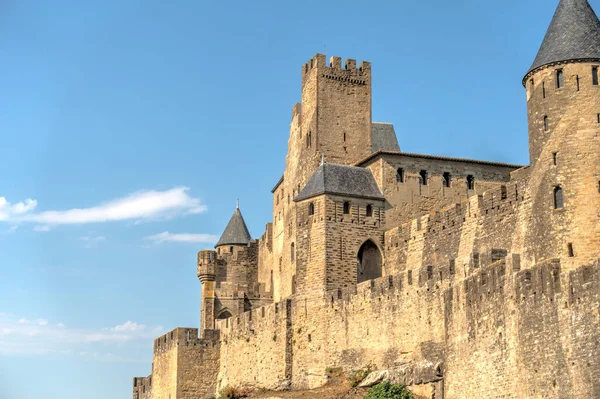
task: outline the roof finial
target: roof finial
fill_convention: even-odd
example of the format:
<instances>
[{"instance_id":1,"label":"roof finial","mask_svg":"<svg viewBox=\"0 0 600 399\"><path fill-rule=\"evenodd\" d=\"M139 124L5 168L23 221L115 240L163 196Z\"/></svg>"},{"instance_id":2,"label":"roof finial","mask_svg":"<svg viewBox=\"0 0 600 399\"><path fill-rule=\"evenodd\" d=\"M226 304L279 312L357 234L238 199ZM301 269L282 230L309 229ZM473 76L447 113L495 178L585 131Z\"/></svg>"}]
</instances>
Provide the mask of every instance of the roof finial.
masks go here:
<instances>
[{"instance_id":1,"label":"roof finial","mask_svg":"<svg viewBox=\"0 0 600 399\"><path fill-rule=\"evenodd\" d=\"M325 162L324 153L322 153L321 161L321 165L324 165Z\"/></svg>"},{"instance_id":2,"label":"roof finial","mask_svg":"<svg viewBox=\"0 0 600 399\"><path fill-rule=\"evenodd\" d=\"M239 197L236 201L236 209L239 209Z\"/></svg>"}]
</instances>

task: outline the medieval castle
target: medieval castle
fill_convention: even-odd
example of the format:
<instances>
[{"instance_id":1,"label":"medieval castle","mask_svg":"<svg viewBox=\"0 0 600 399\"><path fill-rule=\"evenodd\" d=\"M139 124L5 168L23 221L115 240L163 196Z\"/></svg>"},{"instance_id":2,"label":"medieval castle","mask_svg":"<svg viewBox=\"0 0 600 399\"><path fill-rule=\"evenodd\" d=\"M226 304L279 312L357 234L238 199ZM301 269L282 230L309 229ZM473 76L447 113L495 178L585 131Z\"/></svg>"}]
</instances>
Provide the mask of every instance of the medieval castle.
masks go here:
<instances>
[{"instance_id":1,"label":"medieval castle","mask_svg":"<svg viewBox=\"0 0 600 399\"><path fill-rule=\"evenodd\" d=\"M236 209L214 250L198 252L197 275L201 282L201 329L178 328L155 340L152 375L133 380L133 399L191 399L212 397L226 386L277 389L315 388L327 382L327 368L399 370L402 382L426 398L600 398L600 21L586 0L561 0L535 61L523 78L528 109L530 165L526 166L401 152L392 124L371 122L371 63L316 55L301 67L302 102L293 106L285 173L273 188L273 219L260 239L251 238L240 210Z\"/></svg>"}]
</instances>

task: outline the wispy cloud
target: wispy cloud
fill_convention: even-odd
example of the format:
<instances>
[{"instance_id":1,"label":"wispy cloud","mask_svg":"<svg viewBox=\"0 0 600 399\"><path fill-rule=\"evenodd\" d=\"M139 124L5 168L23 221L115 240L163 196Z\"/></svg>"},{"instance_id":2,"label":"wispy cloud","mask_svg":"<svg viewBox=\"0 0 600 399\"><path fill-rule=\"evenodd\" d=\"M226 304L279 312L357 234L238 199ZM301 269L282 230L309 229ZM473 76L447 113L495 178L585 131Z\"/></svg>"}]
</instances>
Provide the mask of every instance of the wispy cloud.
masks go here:
<instances>
[{"instance_id":1,"label":"wispy cloud","mask_svg":"<svg viewBox=\"0 0 600 399\"><path fill-rule=\"evenodd\" d=\"M217 240L217 236L209 234L195 234L183 233L177 234L166 231L145 238L156 243L169 242L175 242L198 243L215 243Z\"/></svg>"},{"instance_id":2,"label":"wispy cloud","mask_svg":"<svg viewBox=\"0 0 600 399\"><path fill-rule=\"evenodd\" d=\"M33 355L72 354L106 360L135 361L114 353L122 344L134 341L149 341L161 335L166 331L160 326L149 326L129 321L117 326L95 329L72 328L60 323L52 323L45 319L39 319L31 320L0 313L0 355Z\"/></svg>"},{"instance_id":3,"label":"wispy cloud","mask_svg":"<svg viewBox=\"0 0 600 399\"><path fill-rule=\"evenodd\" d=\"M84 242L84 247L87 248L93 248L97 247L100 243L105 241L107 237L101 236L81 236L79 239Z\"/></svg>"},{"instance_id":4,"label":"wispy cloud","mask_svg":"<svg viewBox=\"0 0 600 399\"><path fill-rule=\"evenodd\" d=\"M38 206L37 201L30 199L14 204L9 203L5 197L0 197L0 221L15 223L30 222L38 224L33 230L38 231L48 231L52 225L68 225L122 221L139 221L161 219L166 219L185 214L198 214L206 211L206 206L197 198L191 197L188 193L189 189L185 187L177 187L166 191L143 191L134 193L127 196L109 201L93 207L64 210L54 210L38 212L34 212Z\"/></svg>"}]
</instances>

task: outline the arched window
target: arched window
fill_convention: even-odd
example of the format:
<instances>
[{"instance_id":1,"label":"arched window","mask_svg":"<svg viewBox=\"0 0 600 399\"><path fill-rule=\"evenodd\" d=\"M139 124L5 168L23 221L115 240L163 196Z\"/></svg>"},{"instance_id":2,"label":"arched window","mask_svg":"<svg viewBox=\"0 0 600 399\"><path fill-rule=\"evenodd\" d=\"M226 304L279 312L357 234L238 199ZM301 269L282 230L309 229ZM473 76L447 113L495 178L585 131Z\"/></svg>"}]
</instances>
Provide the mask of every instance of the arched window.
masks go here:
<instances>
[{"instance_id":1,"label":"arched window","mask_svg":"<svg viewBox=\"0 0 600 399\"><path fill-rule=\"evenodd\" d=\"M557 209L561 209L564 207L563 190L560 186L556 186L554 189L554 208Z\"/></svg>"},{"instance_id":2,"label":"arched window","mask_svg":"<svg viewBox=\"0 0 600 399\"><path fill-rule=\"evenodd\" d=\"M467 179L467 186L468 190L472 190L474 189L475 179L473 175L468 175L466 181Z\"/></svg>"},{"instance_id":3,"label":"arched window","mask_svg":"<svg viewBox=\"0 0 600 399\"><path fill-rule=\"evenodd\" d=\"M368 206L367 204L366 211L366 216L368 217L372 217L373 215L373 206L369 204Z\"/></svg>"},{"instance_id":4,"label":"arched window","mask_svg":"<svg viewBox=\"0 0 600 399\"><path fill-rule=\"evenodd\" d=\"M558 69L556 72L556 87L559 88L560 88L564 87L564 73L562 69Z\"/></svg>"},{"instance_id":5,"label":"arched window","mask_svg":"<svg viewBox=\"0 0 600 399\"><path fill-rule=\"evenodd\" d=\"M314 215L315 211L315 207L313 202L309 203L308 209L308 213L310 216Z\"/></svg>"},{"instance_id":6,"label":"arched window","mask_svg":"<svg viewBox=\"0 0 600 399\"><path fill-rule=\"evenodd\" d=\"M232 317L232 314L227 310L223 310L217 317L218 320L226 319Z\"/></svg>"},{"instance_id":7,"label":"arched window","mask_svg":"<svg viewBox=\"0 0 600 399\"><path fill-rule=\"evenodd\" d=\"M362 282L378 278L382 276L382 255L378 247L371 240L367 240L360 248L357 255L357 283L362 283Z\"/></svg>"},{"instance_id":8,"label":"arched window","mask_svg":"<svg viewBox=\"0 0 600 399\"><path fill-rule=\"evenodd\" d=\"M292 263L295 262L295 244L293 243L291 243L291 247L290 258Z\"/></svg>"},{"instance_id":9,"label":"arched window","mask_svg":"<svg viewBox=\"0 0 600 399\"><path fill-rule=\"evenodd\" d=\"M428 172L425 170L421 170L420 172L421 184L425 186L426 185L428 184Z\"/></svg>"},{"instance_id":10,"label":"arched window","mask_svg":"<svg viewBox=\"0 0 600 399\"><path fill-rule=\"evenodd\" d=\"M548 117L547 115L544 115L543 120L543 125L544 131L548 131L549 128Z\"/></svg>"},{"instance_id":11,"label":"arched window","mask_svg":"<svg viewBox=\"0 0 600 399\"><path fill-rule=\"evenodd\" d=\"M343 213L346 214L350 214L350 202L344 202L343 207Z\"/></svg>"},{"instance_id":12,"label":"arched window","mask_svg":"<svg viewBox=\"0 0 600 399\"><path fill-rule=\"evenodd\" d=\"M451 175L449 172L445 172L443 175L443 186L449 188L451 185Z\"/></svg>"},{"instance_id":13,"label":"arched window","mask_svg":"<svg viewBox=\"0 0 600 399\"><path fill-rule=\"evenodd\" d=\"M399 168L397 169L396 178L397 182L402 183L404 183L404 170L403 168Z\"/></svg>"}]
</instances>

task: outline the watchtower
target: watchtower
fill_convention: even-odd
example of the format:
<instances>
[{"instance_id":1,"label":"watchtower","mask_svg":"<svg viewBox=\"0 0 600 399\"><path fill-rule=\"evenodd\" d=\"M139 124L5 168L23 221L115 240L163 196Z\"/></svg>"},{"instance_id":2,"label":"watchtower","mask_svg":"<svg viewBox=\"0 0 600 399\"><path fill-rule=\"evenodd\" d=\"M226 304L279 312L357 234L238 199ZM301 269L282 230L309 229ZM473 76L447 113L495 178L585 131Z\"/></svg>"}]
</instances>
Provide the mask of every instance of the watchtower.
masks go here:
<instances>
[{"instance_id":1,"label":"watchtower","mask_svg":"<svg viewBox=\"0 0 600 399\"><path fill-rule=\"evenodd\" d=\"M532 215L529 228L529 242L524 243L533 251L534 261L550 258L562 258L567 265L579 264L598 257L600 245L600 91L599 79L600 57L600 21L586 0L561 0L535 60L523 80L527 93L529 129L529 148L531 167L530 180Z\"/></svg>"}]
</instances>

